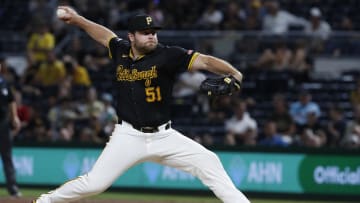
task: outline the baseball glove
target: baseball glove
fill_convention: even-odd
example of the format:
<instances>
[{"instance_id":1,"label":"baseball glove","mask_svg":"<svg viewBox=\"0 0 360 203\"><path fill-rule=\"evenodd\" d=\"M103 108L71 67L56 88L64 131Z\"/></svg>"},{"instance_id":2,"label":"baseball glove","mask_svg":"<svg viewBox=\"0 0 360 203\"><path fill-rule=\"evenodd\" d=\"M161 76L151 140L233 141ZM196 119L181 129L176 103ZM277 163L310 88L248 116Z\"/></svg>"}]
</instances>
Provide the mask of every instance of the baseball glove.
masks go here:
<instances>
[{"instance_id":1,"label":"baseball glove","mask_svg":"<svg viewBox=\"0 0 360 203\"><path fill-rule=\"evenodd\" d=\"M200 88L200 92L207 94L209 96L231 95L234 92L240 90L241 86L241 82L236 79L232 76L223 76L225 77L213 78L208 78L201 83Z\"/></svg>"}]
</instances>

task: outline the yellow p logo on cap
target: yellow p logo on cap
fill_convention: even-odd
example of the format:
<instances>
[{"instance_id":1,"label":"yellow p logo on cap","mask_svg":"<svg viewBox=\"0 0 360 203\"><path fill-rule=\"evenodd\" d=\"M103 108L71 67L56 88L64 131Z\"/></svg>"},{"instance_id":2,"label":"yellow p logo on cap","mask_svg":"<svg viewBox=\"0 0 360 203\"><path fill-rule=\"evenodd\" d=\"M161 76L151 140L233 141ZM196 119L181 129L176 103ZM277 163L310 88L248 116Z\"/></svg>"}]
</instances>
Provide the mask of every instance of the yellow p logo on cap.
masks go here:
<instances>
[{"instance_id":1,"label":"yellow p logo on cap","mask_svg":"<svg viewBox=\"0 0 360 203\"><path fill-rule=\"evenodd\" d=\"M150 25L152 21L152 18L150 17L146 17L147 25Z\"/></svg>"}]
</instances>

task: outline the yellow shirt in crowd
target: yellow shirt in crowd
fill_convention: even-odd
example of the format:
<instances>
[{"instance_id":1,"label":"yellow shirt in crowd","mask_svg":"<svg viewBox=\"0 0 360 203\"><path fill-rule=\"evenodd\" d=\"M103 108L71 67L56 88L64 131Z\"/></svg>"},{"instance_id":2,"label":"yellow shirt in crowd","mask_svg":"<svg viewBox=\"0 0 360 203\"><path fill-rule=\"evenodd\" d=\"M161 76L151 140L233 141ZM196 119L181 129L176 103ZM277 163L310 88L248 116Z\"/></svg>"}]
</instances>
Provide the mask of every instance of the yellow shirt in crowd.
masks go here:
<instances>
[{"instance_id":1,"label":"yellow shirt in crowd","mask_svg":"<svg viewBox=\"0 0 360 203\"><path fill-rule=\"evenodd\" d=\"M45 60L47 56L47 51L49 51L53 49L55 45L55 38L53 34L49 32L47 32L43 34L35 33L33 33L30 37L29 42L28 40L27 46L28 50L32 50L32 56L35 62L40 62L45 61ZM40 49L41 50L36 50L36 49Z\"/></svg>"},{"instance_id":2,"label":"yellow shirt in crowd","mask_svg":"<svg viewBox=\"0 0 360 203\"><path fill-rule=\"evenodd\" d=\"M90 86L91 84L90 78L86 69L82 66L78 66L75 70L73 74L73 83L77 85L79 85Z\"/></svg>"},{"instance_id":3,"label":"yellow shirt in crowd","mask_svg":"<svg viewBox=\"0 0 360 203\"><path fill-rule=\"evenodd\" d=\"M37 73L37 77L41 84L45 86L56 85L63 79L64 79L66 74L66 70L63 63L61 61L57 60L53 63L45 63L41 64L39 69Z\"/></svg>"}]
</instances>

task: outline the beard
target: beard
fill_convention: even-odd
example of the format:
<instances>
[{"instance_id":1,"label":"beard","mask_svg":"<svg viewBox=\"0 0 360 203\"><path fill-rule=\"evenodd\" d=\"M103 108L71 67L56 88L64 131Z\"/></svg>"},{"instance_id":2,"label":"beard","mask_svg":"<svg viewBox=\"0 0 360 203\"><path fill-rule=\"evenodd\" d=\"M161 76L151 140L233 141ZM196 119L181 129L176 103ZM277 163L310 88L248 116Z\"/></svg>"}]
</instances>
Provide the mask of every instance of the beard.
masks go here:
<instances>
[{"instance_id":1,"label":"beard","mask_svg":"<svg viewBox=\"0 0 360 203\"><path fill-rule=\"evenodd\" d=\"M134 47L138 52L139 52L143 54L146 54L154 50L157 46L158 42L152 42L140 43L136 41L135 40Z\"/></svg>"}]
</instances>

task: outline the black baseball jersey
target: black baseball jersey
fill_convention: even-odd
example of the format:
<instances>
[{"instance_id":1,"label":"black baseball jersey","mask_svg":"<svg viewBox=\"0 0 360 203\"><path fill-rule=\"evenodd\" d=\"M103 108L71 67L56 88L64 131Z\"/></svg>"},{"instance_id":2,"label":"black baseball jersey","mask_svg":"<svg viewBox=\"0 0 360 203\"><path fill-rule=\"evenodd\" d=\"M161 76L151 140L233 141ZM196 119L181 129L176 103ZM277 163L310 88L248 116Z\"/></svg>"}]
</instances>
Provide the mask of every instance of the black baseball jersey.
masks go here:
<instances>
[{"instance_id":1,"label":"black baseball jersey","mask_svg":"<svg viewBox=\"0 0 360 203\"><path fill-rule=\"evenodd\" d=\"M5 121L8 117L9 109L9 105L14 99L13 95L8 85L4 79L4 78L0 76L0 122L1 122Z\"/></svg>"},{"instance_id":2,"label":"black baseball jersey","mask_svg":"<svg viewBox=\"0 0 360 203\"><path fill-rule=\"evenodd\" d=\"M131 59L130 42L116 37L110 40L109 45L110 54L116 67L115 76L115 83L117 104L116 108L119 119L124 120L136 126L155 126L163 124L170 120L172 92L173 87L177 74L188 70L198 53L193 51L174 46L165 46L159 43L155 50L135 60Z\"/></svg>"}]
</instances>

